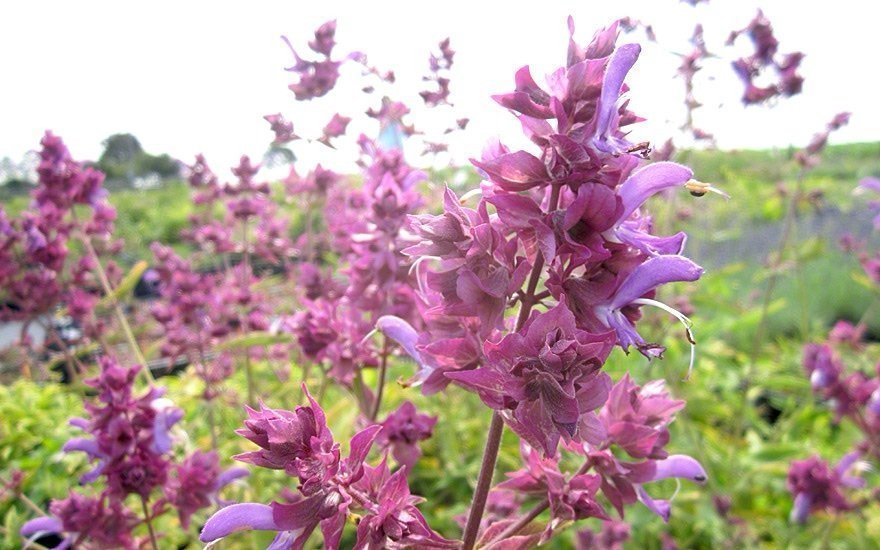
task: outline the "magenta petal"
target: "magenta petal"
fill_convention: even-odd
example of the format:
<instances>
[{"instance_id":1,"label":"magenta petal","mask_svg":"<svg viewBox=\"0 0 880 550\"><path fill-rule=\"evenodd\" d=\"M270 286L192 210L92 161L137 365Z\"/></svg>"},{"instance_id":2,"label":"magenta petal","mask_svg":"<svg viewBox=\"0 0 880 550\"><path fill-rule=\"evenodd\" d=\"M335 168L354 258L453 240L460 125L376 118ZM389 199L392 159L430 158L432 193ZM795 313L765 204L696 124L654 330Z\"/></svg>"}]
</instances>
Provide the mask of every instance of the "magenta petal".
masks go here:
<instances>
[{"instance_id":1,"label":"magenta petal","mask_svg":"<svg viewBox=\"0 0 880 550\"><path fill-rule=\"evenodd\" d=\"M625 220L650 197L664 189L683 185L693 177L693 172L685 166L671 162L658 162L649 165L635 172L620 186L618 193L622 200L624 208L619 220Z\"/></svg>"},{"instance_id":2,"label":"magenta petal","mask_svg":"<svg viewBox=\"0 0 880 550\"><path fill-rule=\"evenodd\" d=\"M503 406L504 386L504 377L499 373L488 368L481 368L472 370L445 373L446 377L458 383L468 389L477 393L488 406L495 409L499 409Z\"/></svg>"},{"instance_id":3,"label":"magenta petal","mask_svg":"<svg viewBox=\"0 0 880 550\"><path fill-rule=\"evenodd\" d=\"M382 430L382 426L378 424L374 424L362 430L352 437L350 444L349 462L353 465L361 465L366 458L378 433Z\"/></svg>"},{"instance_id":4,"label":"magenta petal","mask_svg":"<svg viewBox=\"0 0 880 550\"><path fill-rule=\"evenodd\" d=\"M668 458L655 461L656 470L649 481L655 481L670 478L684 478L699 483L704 483L708 478L707 474L699 462L690 456L684 455L670 455Z\"/></svg>"},{"instance_id":5,"label":"magenta petal","mask_svg":"<svg viewBox=\"0 0 880 550\"><path fill-rule=\"evenodd\" d=\"M542 218L543 214L540 207L531 197L510 193L497 193L485 200L495 206L497 210L499 218L506 224L518 229L523 229L532 227L533 220L538 220Z\"/></svg>"},{"instance_id":6,"label":"magenta petal","mask_svg":"<svg viewBox=\"0 0 880 550\"><path fill-rule=\"evenodd\" d=\"M247 530L280 530L274 520L272 506L256 503L240 503L223 508L211 516L207 521L200 536L200 541L205 543L212 542L238 531Z\"/></svg>"},{"instance_id":7,"label":"magenta petal","mask_svg":"<svg viewBox=\"0 0 880 550\"><path fill-rule=\"evenodd\" d=\"M682 281L694 281L700 278L703 272L702 268L690 260L682 256L674 255L664 255L650 258L631 272L631 273L618 289L613 298L610 307L614 311L631 303L648 292L663 284Z\"/></svg>"},{"instance_id":8,"label":"magenta petal","mask_svg":"<svg viewBox=\"0 0 880 550\"><path fill-rule=\"evenodd\" d=\"M549 181L550 177L543 162L536 157L524 151L519 151L511 153L503 154L497 157L483 161L471 160L473 164L487 173L492 181L504 189L510 191L523 191Z\"/></svg>"}]
</instances>

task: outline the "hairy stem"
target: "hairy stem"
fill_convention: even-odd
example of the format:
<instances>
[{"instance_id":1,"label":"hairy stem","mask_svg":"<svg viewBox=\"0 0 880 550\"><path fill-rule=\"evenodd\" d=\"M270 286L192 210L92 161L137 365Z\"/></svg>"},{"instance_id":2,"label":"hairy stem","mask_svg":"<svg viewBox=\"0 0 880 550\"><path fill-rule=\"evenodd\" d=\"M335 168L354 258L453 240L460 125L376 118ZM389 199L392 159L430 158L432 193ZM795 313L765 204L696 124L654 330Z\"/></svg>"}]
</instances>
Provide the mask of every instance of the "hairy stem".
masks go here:
<instances>
[{"instance_id":1,"label":"hairy stem","mask_svg":"<svg viewBox=\"0 0 880 550\"><path fill-rule=\"evenodd\" d=\"M488 433L479 475L463 538L463 550L473 550L489 492L502 437L504 425L503 420L499 412L494 410Z\"/></svg>"}]
</instances>

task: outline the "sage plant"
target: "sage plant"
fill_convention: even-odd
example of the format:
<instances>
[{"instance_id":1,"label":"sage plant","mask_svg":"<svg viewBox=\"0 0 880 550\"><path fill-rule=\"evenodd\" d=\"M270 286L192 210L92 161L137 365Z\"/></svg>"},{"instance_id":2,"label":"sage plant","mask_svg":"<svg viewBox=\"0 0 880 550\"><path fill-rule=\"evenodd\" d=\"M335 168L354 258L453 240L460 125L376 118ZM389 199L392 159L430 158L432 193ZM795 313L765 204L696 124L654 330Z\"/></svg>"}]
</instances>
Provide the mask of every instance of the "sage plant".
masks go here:
<instances>
[{"instance_id":1,"label":"sage plant","mask_svg":"<svg viewBox=\"0 0 880 550\"><path fill-rule=\"evenodd\" d=\"M642 207L651 196L667 189L685 189L698 196L717 189L696 180L689 168L670 162L644 163L650 144L629 142L625 130L640 118L627 109L625 78L641 52L637 43L615 47L617 24L599 32L585 48L573 40L574 24L569 18L570 41L566 64L548 76L546 90L537 85L527 66L517 71L515 91L493 97L500 105L514 112L537 152L512 151L500 142L491 142L473 163L485 179L479 189L460 197L446 190L443 214L413 216L410 226L421 242L404 251L417 261L426 330L418 330L399 318L380 318L378 328L395 340L420 364L415 380L429 394L453 383L476 393L493 412L483 461L464 535L464 548L471 549L477 540L504 424L522 438L534 484L521 485L546 494L552 518L544 539L552 535L552 524L589 517L608 518L594 496L601 488L622 515L624 505L640 500L665 519L670 515L668 503L651 499L640 485L655 478L684 477L700 482L707 478L701 466L690 457L667 456L664 448L669 438L664 426L683 403L666 399L655 384L640 392L627 377L615 385L602 368L612 348L634 349L650 359L662 356L664 345L646 340L637 327L644 306L655 306L684 322L689 344L694 345L689 319L654 297L664 283L697 281L703 270L683 254L686 234L653 235L651 218ZM535 473L554 470L560 446L585 455L584 467L573 475ZM612 441L633 458L651 460L625 468L604 448ZM515 536L527 521L497 535L496 541ZM476 194L476 207L465 205Z\"/></svg>"}]
</instances>

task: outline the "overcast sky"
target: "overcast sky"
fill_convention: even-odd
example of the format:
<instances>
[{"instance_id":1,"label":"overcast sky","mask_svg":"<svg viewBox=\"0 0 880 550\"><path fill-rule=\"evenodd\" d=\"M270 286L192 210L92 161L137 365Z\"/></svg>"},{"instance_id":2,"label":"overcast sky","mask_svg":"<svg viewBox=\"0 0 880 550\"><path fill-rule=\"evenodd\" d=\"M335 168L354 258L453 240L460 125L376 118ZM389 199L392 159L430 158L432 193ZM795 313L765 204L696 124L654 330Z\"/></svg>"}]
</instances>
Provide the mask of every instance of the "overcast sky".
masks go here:
<instances>
[{"instance_id":1,"label":"overcast sky","mask_svg":"<svg viewBox=\"0 0 880 550\"><path fill-rule=\"evenodd\" d=\"M221 174L243 153L259 159L272 137L262 115L280 111L293 121L298 134L314 137L334 112L357 116L371 101L352 93L363 83L353 65L343 72L340 89L311 102L296 102L287 87L293 78L282 69L293 61L280 36L286 35L303 50L315 27L332 17L338 20L336 56L355 50L365 52L373 65L395 70L399 85L396 96L414 107L413 120L427 129L442 127L446 121L467 115L473 123L452 147L457 161L477 155L486 139L492 136L520 145L518 122L488 96L512 89L514 72L529 63L537 80L564 62L567 40L566 15L574 15L579 42L586 43L596 29L626 14L654 25L660 46L647 46L630 76L631 108L650 120L635 131L633 138L658 143L675 134L684 116L682 81L673 78L678 59L671 52L684 51L695 22L703 22L709 47L725 59L707 63L695 93L706 105L697 115L699 124L716 135L722 148L802 145L838 111L852 111L852 123L833 137L833 143L880 140L876 35L880 3L873 0L799 1L712 0L695 8L676 0L544 2L482 1L233 2L152 0L148 2L45 1L31 2L20 0L0 3L0 55L4 76L0 92L0 156L17 158L36 146L45 128L62 135L77 158L97 158L104 138L119 131L135 134L148 152L167 153L186 162L201 151ZM745 108L738 102L742 89L728 65L734 51L722 45L729 31L746 25L760 5L773 23L782 51L805 51L803 95L781 101L772 109L762 106ZM423 114L418 96L430 51L447 35L457 53L452 74L454 110ZM335 163L351 156L344 140L338 153L317 144L297 142L294 147L304 169L316 161ZM376 132L367 122L352 125L352 131ZM644 35L636 33L620 40L644 42Z\"/></svg>"}]
</instances>

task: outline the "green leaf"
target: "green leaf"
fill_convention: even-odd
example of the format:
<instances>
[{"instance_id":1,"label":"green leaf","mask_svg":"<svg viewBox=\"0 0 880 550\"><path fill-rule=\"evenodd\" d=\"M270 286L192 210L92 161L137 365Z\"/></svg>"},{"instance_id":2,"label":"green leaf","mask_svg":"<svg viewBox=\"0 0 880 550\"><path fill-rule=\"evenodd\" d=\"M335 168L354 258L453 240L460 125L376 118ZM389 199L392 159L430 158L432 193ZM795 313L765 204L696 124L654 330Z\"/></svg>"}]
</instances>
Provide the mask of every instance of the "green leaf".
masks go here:
<instances>
[{"instance_id":1,"label":"green leaf","mask_svg":"<svg viewBox=\"0 0 880 550\"><path fill-rule=\"evenodd\" d=\"M131 294L144 273L148 267L148 262L141 260L136 263L110 295L104 297L99 301L98 306L106 308L112 306L114 301L119 301L127 297Z\"/></svg>"}]
</instances>

